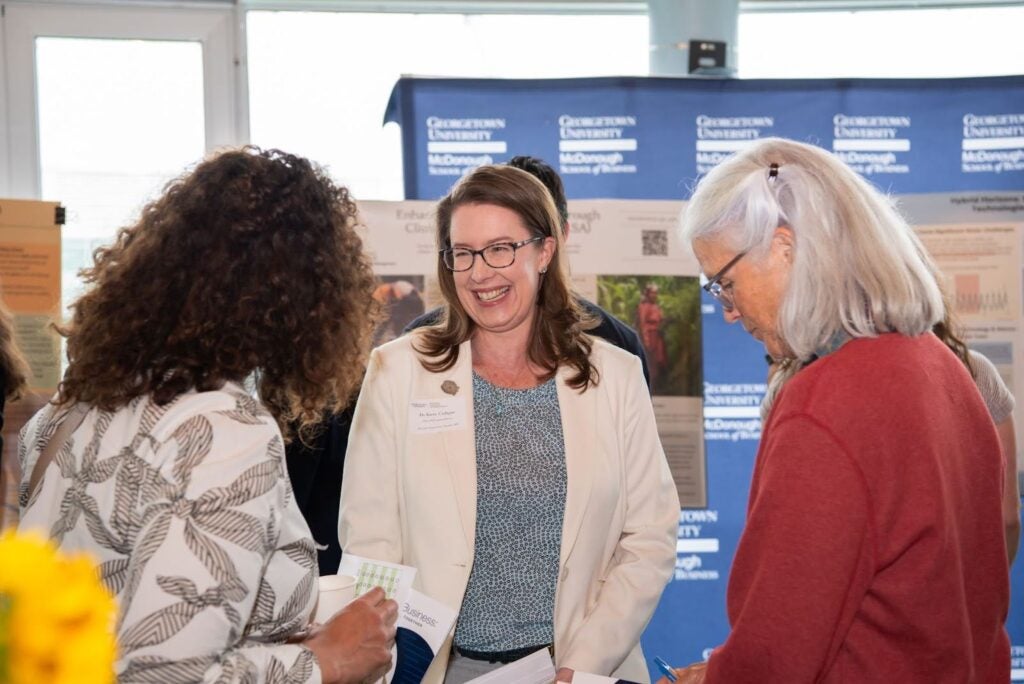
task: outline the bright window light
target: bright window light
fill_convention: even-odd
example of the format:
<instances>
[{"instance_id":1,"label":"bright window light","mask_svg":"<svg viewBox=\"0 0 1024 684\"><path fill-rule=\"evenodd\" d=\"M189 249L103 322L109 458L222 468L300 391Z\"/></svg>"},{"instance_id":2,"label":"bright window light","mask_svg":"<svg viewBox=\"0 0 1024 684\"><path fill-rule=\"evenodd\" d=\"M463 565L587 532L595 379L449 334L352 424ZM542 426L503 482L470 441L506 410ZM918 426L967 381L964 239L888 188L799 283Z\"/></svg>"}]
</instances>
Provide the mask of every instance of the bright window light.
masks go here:
<instances>
[{"instance_id":1,"label":"bright window light","mask_svg":"<svg viewBox=\"0 0 1024 684\"><path fill-rule=\"evenodd\" d=\"M828 78L832 77L929 78L969 77L1024 74L1024 53L1020 34L1024 26L1024 7L920 9L874 11L748 13L740 14L738 40L738 75L743 78Z\"/></svg>"},{"instance_id":2,"label":"bright window light","mask_svg":"<svg viewBox=\"0 0 1024 684\"><path fill-rule=\"evenodd\" d=\"M119 228L134 220L144 202L156 196L164 184L203 157L205 147L202 50L199 42L62 38L37 38L36 56L42 198L59 200L67 210L67 222L62 231L62 300L66 307L81 290L77 274L82 267L92 264L93 249L111 241Z\"/></svg>"},{"instance_id":3,"label":"bright window light","mask_svg":"<svg viewBox=\"0 0 1024 684\"><path fill-rule=\"evenodd\" d=\"M393 85L402 74L435 76L541 78L648 74L648 23L645 15L493 15L296 12L249 11L247 15L251 140L262 147L276 147L311 158L328 167L334 178L347 185L359 199L402 199L400 132L396 125L382 126L383 115Z\"/></svg>"}]
</instances>

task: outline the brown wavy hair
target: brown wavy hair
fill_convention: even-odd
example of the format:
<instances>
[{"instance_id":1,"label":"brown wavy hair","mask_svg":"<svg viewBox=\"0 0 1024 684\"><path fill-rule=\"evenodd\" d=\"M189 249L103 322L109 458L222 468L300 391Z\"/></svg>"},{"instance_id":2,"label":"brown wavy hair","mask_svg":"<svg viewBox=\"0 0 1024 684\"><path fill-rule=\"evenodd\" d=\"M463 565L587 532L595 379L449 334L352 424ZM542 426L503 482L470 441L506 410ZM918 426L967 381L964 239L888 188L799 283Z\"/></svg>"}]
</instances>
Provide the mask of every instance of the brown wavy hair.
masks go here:
<instances>
[{"instance_id":1,"label":"brown wavy hair","mask_svg":"<svg viewBox=\"0 0 1024 684\"><path fill-rule=\"evenodd\" d=\"M0 372L3 382L4 399L13 401L23 396L28 387L30 377L32 373L29 364L16 343L14 332L14 318L6 306L0 300Z\"/></svg>"},{"instance_id":2,"label":"brown wavy hair","mask_svg":"<svg viewBox=\"0 0 1024 684\"><path fill-rule=\"evenodd\" d=\"M945 311L944 318L933 326L932 331L957 357L966 367L971 376L976 379L976 370L973 362L970 357L968 345L963 341L964 329L958 318L953 311L951 298L939 279Z\"/></svg>"},{"instance_id":3,"label":"brown wavy hair","mask_svg":"<svg viewBox=\"0 0 1024 684\"><path fill-rule=\"evenodd\" d=\"M581 309L571 289L561 221L550 194L541 181L525 171L506 165L484 165L464 176L439 203L436 212L436 240L439 251L451 248L450 230L452 213L461 205L484 204L499 206L515 212L533 237L554 238L556 248L546 274L541 279L530 344L527 351L529 360L546 371L543 379L549 379L563 363L578 371L568 380L571 387L582 390L599 382L597 369L589 361L593 341L583 332L595 323ZM426 329L416 350L431 359L421 359L422 366L432 372L442 372L452 367L458 359L459 345L473 335L476 325L459 301L453 275L438 253L437 275L446 304L441 322Z\"/></svg>"},{"instance_id":4,"label":"brown wavy hair","mask_svg":"<svg viewBox=\"0 0 1024 684\"><path fill-rule=\"evenodd\" d=\"M335 185L322 169L303 158L275 150L264 151L252 146L216 154L168 185L163 196L146 206L136 224L120 230L113 245L96 250L94 266L81 272L91 289L74 303L71 323L59 331L67 338L69 365L59 388L58 402L83 401L110 411L148 394L161 405L190 390L208 391L255 375L259 394L288 439L293 424L302 436L314 429L326 410L338 411L349 403L362 375L376 308L371 296L375 279L355 230L358 209L346 188Z\"/></svg>"}]
</instances>

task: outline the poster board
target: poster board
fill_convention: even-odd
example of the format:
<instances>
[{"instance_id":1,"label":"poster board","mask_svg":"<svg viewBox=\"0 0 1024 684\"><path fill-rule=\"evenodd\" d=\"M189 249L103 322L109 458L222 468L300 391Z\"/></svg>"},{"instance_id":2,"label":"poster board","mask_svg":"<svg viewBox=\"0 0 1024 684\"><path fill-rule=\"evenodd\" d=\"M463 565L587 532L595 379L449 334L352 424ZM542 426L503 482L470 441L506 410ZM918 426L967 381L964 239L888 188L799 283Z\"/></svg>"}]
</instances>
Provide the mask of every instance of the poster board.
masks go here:
<instances>
[{"instance_id":1,"label":"poster board","mask_svg":"<svg viewBox=\"0 0 1024 684\"><path fill-rule=\"evenodd\" d=\"M54 393L60 378L60 339L50 325L60 319L61 277L61 225L63 221L63 210L57 202L0 199L0 295L13 316L16 342L29 363L31 370L28 393L19 400L7 403L4 413L3 448L0 457L0 529L17 522L17 489L21 476L17 458L18 434L22 426Z\"/></svg>"}]
</instances>

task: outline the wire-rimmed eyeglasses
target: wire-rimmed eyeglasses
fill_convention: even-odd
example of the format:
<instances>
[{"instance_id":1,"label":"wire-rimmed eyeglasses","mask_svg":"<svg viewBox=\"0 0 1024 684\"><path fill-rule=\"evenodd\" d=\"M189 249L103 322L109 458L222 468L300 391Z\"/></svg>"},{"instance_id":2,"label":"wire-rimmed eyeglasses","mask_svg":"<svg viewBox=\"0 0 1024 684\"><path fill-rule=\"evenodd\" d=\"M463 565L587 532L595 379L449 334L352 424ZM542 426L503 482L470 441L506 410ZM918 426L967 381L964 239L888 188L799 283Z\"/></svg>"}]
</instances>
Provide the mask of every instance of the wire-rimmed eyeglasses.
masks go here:
<instances>
[{"instance_id":1,"label":"wire-rimmed eyeglasses","mask_svg":"<svg viewBox=\"0 0 1024 684\"><path fill-rule=\"evenodd\" d=\"M731 312L734 308L731 283L723 288L720 281L724 276L749 250L744 250L735 255L730 261L703 285L703 289L720 302L724 311ZM769 164L769 170L767 178L769 182L777 181L779 171L779 164L774 162Z\"/></svg>"},{"instance_id":2,"label":"wire-rimmed eyeglasses","mask_svg":"<svg viewBox=\"0 0 1024 684\"><path fill-rule=\"evenodd\" d=\"M749 250L745 250L740 252L735 256L703 285L703 289L718 301L719 301L724 311L731 312L734 308L734 303L732 295L732 285L722 286L720 281L725 275Z\"/></svg>"},{"instance_id":3,"label":"wire-rimmed eyeglasses","mask_svg":"<svg viewBox=\"0 0 1024 684\"><path fill-rule=\"evenodd\" d=\"M509 267L514 263L517 250L526 245L545 239L545 236L538 236L517 242L502 242L489 245L480 250L476 250L460 247L449 248L438 251L445 266L453 272L463 272L472 268L477 255L481 256L485 263L492 268L500 269Z\"/></svg>"}]
</instances>

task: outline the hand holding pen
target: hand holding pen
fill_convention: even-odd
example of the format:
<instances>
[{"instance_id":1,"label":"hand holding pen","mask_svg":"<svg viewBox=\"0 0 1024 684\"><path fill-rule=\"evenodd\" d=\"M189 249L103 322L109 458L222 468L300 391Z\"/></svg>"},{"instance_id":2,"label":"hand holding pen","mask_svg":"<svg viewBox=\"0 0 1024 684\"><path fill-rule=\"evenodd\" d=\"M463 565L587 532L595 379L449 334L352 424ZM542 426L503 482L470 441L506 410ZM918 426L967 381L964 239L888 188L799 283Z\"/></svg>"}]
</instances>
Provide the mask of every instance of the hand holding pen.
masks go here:
<instances>
[{"instance_id":1,"label":"hand holding pen","mask_svg":"<svg viewBox=\"0 0 1024 684\"><path fill-rule=\"evenodd\" d=\"M659 657L655 656L654 658L654 662L656 666L662 673L669 682L677 682L677 676L674 670L670 667L666 661Z\"/></svg>"},{"instance_id":2,"label":"hand holding pen","mask_svg":"<svg viewBox=\"0 0 1024 684\"><path fill-rule=\"evenodd\" d=\"M656 683L659 684L702 684L705 678L707 663L705 662L696 663L685 668L678 669L674 669L665 661L659 657L655 657L654 662L656 666L665 676Z\"/></svg>"}]
</instances>

